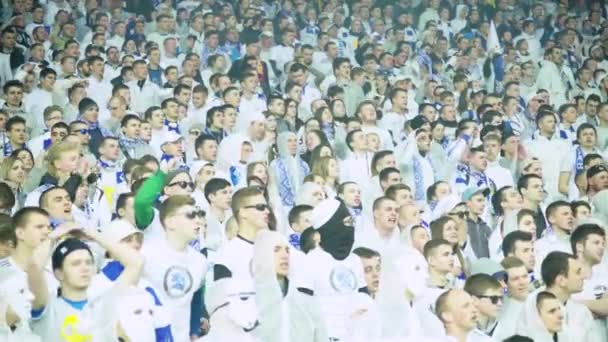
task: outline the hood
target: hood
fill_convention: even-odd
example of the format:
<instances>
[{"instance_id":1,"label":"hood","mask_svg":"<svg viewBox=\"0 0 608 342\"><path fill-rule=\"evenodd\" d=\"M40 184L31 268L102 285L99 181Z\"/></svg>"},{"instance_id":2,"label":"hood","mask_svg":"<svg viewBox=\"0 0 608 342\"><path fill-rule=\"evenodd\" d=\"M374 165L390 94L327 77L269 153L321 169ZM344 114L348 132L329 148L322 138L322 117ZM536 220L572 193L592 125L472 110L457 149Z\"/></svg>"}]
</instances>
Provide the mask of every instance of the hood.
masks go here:
<instances>
[{"instance_id":1,"label":"hood","mask_svg":"<svg viewBox=\"0 0 608 342\"><path fill-rule=\"evenodd\" d=\"M240 164L241 154L241 149L244 142L251 142L245 135L239 134L232 134L222 140L218 148L217 161L217 169L226 173L230 167Z\"/></svg>"}]
</instances>

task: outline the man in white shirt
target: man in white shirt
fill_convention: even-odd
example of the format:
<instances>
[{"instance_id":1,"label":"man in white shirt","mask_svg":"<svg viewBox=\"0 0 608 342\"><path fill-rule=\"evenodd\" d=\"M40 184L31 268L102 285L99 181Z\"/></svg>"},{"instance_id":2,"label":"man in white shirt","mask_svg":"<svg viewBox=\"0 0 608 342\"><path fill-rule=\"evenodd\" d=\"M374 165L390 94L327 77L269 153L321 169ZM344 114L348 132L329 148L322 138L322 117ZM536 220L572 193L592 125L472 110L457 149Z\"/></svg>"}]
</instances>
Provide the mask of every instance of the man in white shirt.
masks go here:
<instances>
[{"instance_id":1,"label":"man in white shirt","mask_svg":"<svg viewBox=\"0 0 608 342\"><path fill-rule=\"evenodd\" d=\"M507 257L500 263L505 270L506 274L507 295L502 298L504 302L498 320L498 325L494 332L493 337L496 341L501 341L516 334L516 326L517 319L520 315L529 292L530 281L526 267L522 261L515 257Z\"/></svg>"},{"instance_id":2,"label":"man in white shirt","mask_svg":"<svg viewBox=\"0 0 608 342\"><path fill-rule=\"evenodd\" d=\"M540 275L537 277L534 272L536 260L534 250L534 237L530 233L522 231L514 231L505 236L502 243L502 252L505 258L514 257L522 261L529 275L529 281L533 288L536 288L540 286Z\"/></svg>"},{"instance_id":3,"label":"man in white shirt","mask_svg":"<svg viewBox=\"0 0 608 342\"><path fill-rule=\"evenodd\" d=\"M56 81L57 74L53 69L45 68L40 73L40 81L39 86L33 89L32 92L25 97L25 102L28 115L24 117L27 121L28 127L32 127L31 136L34 137L42 133L44 128L41 124L41 119L43 118L43 114L46 108L53 105L53 92Z\"/></svg>"},{"instance_id":4,"label":"man in white shirt","mask_svg":"<svg viewBox=\"0 0 608 342\"><path fill-rule=\"evenodd\" d=\"M363 270L369 294L374 299L379 289L380 283L380 276L382 271L381 258L381 254L374 250L364 247L358 247L353 250L353 254L359 256L363 265Z\"/></svg>"},{"instance_id":5,"label":"man in white shirt","mask_svg":"<svg viewBox=\"0 0 608 342\"><path fill-rule=\"evenodd\" d=\"M568 78L565 71L566 67L562 64L563 58L562 49L559 47L553 47L546 50L544 54L544 60L541 62L542 66L537 76L537 85L539 89L546 89L550 95L551 103L558 108L563 104L567 102L568 82Z\"/></svg>"},{"instance_id":6,"label":"man in white shirt","mask_svg":"<svg viewBox=\"0 0 608 342\"><path fill-rule=\"evenodd\" d=\"M205 242L206 247L213 251L217 251L227 240L225 232L226 228L226 223L230 216L230 207L232 195L232 187L230 182L222 178L213 178L206 183L204 190L204 195L209 204L209 210L206 217L207 221L207 232Z\"/></svg>"},{"instance_id":7,"label":"man in white shirt","mask_svg":"<svg viewBox=\"0 0 608 342\"><path fill-rule=\"evenodd\" d=\"M577 227L572 234L570 238L574 254L582 266L583 272L588 276L585 280L582 292L573 295L573 298L585 306L593 313L595 330L601 333L603 341L608 340L608 334L606 316L608 316L608 303L604 296L608 291L608 277L605 270L605 263L602 262L604 257L606 234L603 228L595 224L584 224Z\"/></svg>"},{"instance_id":8,"label":"man in white shirt","mask_svg":"<svg viewBox=\"0 0 608 342\"><path fill-rule=\"evenodd\" d=\"M493 134L489 134L484 137L483 144L488 164L486 171L486 173L490 179L494 182L497 190L505 186L513 186L513 176L509 170L501 166L499 163L500 154L502 146L501 138L497 135Z\"/></svg>"},{"instance_id":9,"label":"man in white shirt","mask_svg":"<svg viewBox=\"0 0 608 342\"><path fill-rule=\"evenodd\" d=\"M257 94L257 89L259 84L259 80L257 75L253 72L249 72L241 76L240 80L241 90L242 91L241 96L239 107L239 112L245 112L243 113L254 112L263 112L267 110L266 103L266 97L262 94Z\"/></svg>"},{"instance_id":10,"label":"man in white shirt","mask_svg":"<svg viewBox=\"0 0 608 342\"><path fill-rule=\"evenodd\" d=\"M57 246L52 254L51 261L53 272L60 284L61 295L57 296L39 297L35 298L33 316L33 330L46 341L60 341L65 339L64 327L71 326L71 336L86 339L91 339L95 336L101 336L105 333L101 327L106 327L110 326L109 318L106 311L117 304L116 292L113 291L93 301L88 300L87 290L90 285L95 269L92 251L86 243L74 238L68 238ZM144 262L142 256L133 249L124 245L112 242L94 229L80 229L86 239L93 241L100 245L124 265L124 270L116 281L115 290L125 289L138 283ZM44 276L37 280L45 284Z\"/></svg>"},{"instance_id":11,"label":"man in white shirt","mask_svg":"<svg viewBox=\"0 0 608 342\"><path fill-rule=\"evenodd\" d=\"M546 232L544 236L535 242L535 249L537 274L541 274L539 269L543 260L550 252L557 251L568 253L572 250L570 243L570 235L575 227L574 224L574 217L569 203L565 201L557 201L552 203L547 207L546 212L547 220L551 226L551 230Z\"/></svg>"},{"instance_id":12,"label":"man in white shirt","mask_svg":"<svg viewBox=\"0 0 608 342\"><path fill-rule=\"evenodd\" d=\"M594 326L592 312L582 304L574 300L570 300L574 294L579 293L583 290L586 275L580 262L571 254L559 251L555 251L548 254L542 263L541 269L547 292L553 293L563 305L564 321L563 329L560 335L577 336L581 341L590 342L597 342L604 341ZM535 296L529 296L527 300L536 300Z\"/></svg>"},{"instance_id":13,"label":"man in white shirt","mask_svg":"<svg viewBox=\"0 0 608 342\"><path fill-rule=\"evenodd\" d=\"M112 95L112 84L108 81L104 81L104 74L105 64L103 58L96 56L92 56L87 59L87 63L89 67L91 74L88 80L87 95L92 99L101 107L105 108L107 106L108 102Z\"/></svg>"},{"instance_id":14,"label":"man in white shirt","mask_svg":"<svg viewBox=\"0 0 608 342\"><path fill-rule=\"evenodd\" d=\"M248 316L256 316L255 291L254 281L252 271L253 243L259 230L268 229L270 210L265 198L260 189L253 187L248 187L238 190L232 197L231 209L238 223L238 231L236 237L224 244L217 253L213 273L213 282L210 288L221 287L226 287L229 295L238 296L239 304L243 309L254 313ZM257 326L257 321L243 320L233 316L235 323L248 332L254 331Z\"/></svg>"},{"instance_id":15,"label":"man in white shirt","mask_svg":"<svg viewBox=\"0 0 608 342\"><path fill-rule=\"evenodd\" d=\"M561 161L564 156L564 151L568 151L570 147L566 140L560 139L556 133L556 116L551 112L545 111L541 111L536 118L538 129L533 135L532 139L526 143L526 149L530 157L537 158L542 164L543 180L545 184L545 189L548 194L549 200L553 200L562 198L558 191L558 183Z\"/></svg>"},{"instance_id":16,"label":"man in white shirt","mask_svg":"<svg viewBox=\"0 0 608 342\"><path fill-rule=\"evenodd\" d=\"M497 329L499 324L498 317L501 312L503 303L503 288L500 282L490 275L482 273L478 273L467 278L464 289L467 293L473 297L473 302L478 311L477 322L477 328L491 338Z\"/></svg>"},{"instance_id":17,"label":"man in white shirt","mask_svg":"<svg viewBox=\"0 0 608 342\"><path fill-rule=\"evenodd\" d=\"M478 317L478 311L474 304L474 299L463 290L453 289L445 292L437 299L435 307L436 314L443 324L446 335L444 341L457 342L465 341L470 342L490 342L494 340L486 335L482 332L476 329Z\"/></svg>"},{"instance_id":18,"label":"man in white shirt","mask_svg":"<svg viewBox=\"0 0 608 342\"><path fill-rule=\"evenodd\" d=\"M394 200L384 196L375 200L373 206L373 215L370 224L366 226L355 235L355 247L366 247L377 251L386 258L390 258L393 255L397 254L402 248L399 229L397 227L398 206Z\"/></svg>"},{"instance_id":19,"label":"man in white shirt","mask_svg":"<svg viewBox=\"0 0 608 342\"><path fill-rule=\"evenodd\" d=\"M130 108L140 115L143 115L150 106L159 106L161 102L162 93L160 88L148 79L148 70L146 62L143 60L138 60L133 63L133 71L135 79L127 83L131 93L131 101Z\"/></svg>"},{"instance_id":20,"label":"man in white shirt","mask_svg":"<svg viewBox=\"0 0 608 342\"><path fill-rule=\"evenodd\" d=\"M387 113L385 113L380 121L380 127L381 127L387 130L391 133L393 141L396 142L400 141L401 135L404 129L404 125L406 121L413 119L414 115L408 112L408 91L402 88L393 88L389 95L392 106L391 110Z\"/></svg>"},{"instance_id":21,"label":"man in white shirt","mask_svg":"<svg viewBox=\"0 0 608 342\"><path fill-rule=\"evenodd\" d=\"M367 141L363 132L359 128L348 133L346 137L346 144L350 150L346 159L340 162L340 182L346 182L351 181L362 187L366 186L370 181L372 177L370 167L372 157L368 151L367 153Z\"/></svg>"},{"instance_id":22,"label":"man in white shirt","mask_svg":"<svg viewBox=\"0 0 608 342\"><path fill-rule=\"evenodd\" d=\"M120 160L120 150L118 137L104 137L99 148L99 157L98 166L101 176L98 182L98 186L102 189L112 202L118 198L119 192L128 192L128 187L126 187L126 182L122 168L122 163Z\"/></svg>"},{"instance_id":23,"label":"man in white shirt","mask_svg":"<svg viewBox=\"0 0 608 342\"><path fill-rule=\"evenodd\" d=\"M198 290L202 283L208 267L206 257L190 246L192 241L198 239L201 234L201 230L205 228L204 211L194 206L194 200L188 195L176 195L168 198L160 206L159 215L163 230L162 234L145 241L141 252L146 260L143 277L154 285L155 289L160 289L161 301L170 313L172 331L176 341L189 341L191 306L194 293Z\"/></svg>"},{"instance_id":24,"label":"man in white shirt","mask_svg":"<svg viewBox=\"0 0 608 342\"><path fill-rule=\"evenodd\" d=\"M425 289L414 299L413 307L419 318L424 332L428 338L442 338L444 331L440 320L441 316L434 314L437 313L436 303L439 296L447 290L454 288L454 283L451 274L455 261L452 247L449 242L441 239L434 239L426 243L424 247L423 253L428 265L428 276Z\"/></svg>"}]
</instances>

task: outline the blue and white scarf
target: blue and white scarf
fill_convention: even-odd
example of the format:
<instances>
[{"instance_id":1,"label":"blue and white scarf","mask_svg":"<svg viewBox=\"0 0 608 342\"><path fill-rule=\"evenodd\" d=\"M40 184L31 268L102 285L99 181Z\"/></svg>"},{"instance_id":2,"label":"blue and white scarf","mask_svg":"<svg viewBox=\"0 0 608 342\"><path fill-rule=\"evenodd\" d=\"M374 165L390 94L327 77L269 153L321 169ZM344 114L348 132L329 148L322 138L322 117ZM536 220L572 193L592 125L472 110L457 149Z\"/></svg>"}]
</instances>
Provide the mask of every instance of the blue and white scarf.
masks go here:
<instances>
[{"instance_id":1,"label":"blue and white scarf","mask_svg":"<svg viewBox=\"0 0 608 342\"><path fill-rule=\"evenodd\" d=\"M286 164L283 158L276 159L276 163L278 178L279 183L278 186L279 195L284 206L291 207L295 206L295 186L292 182L291 176L289 172ZM307 164L305 164L302 160L298 159L299 175L299 181L302 182L304 177L309 173L309 169Z\"/></svg>"},{"instance_id":2,"label":"blue and white scarf","mask_svg":"<svg viewBox=\"0 0 608 342\"><path fill-rule=\"evenodd\" d=\"M181 134L179 127L179 126L177 123L169 121L170 120L165 119L163 123L164 126L167 127L168 131L173 131L179 134Z\"/></svg>"},{"instance_id":3,"label":"blue and white scarf","mask_svg":"<svg viewBox=\"0 0 608 342\"><path fill-rule=\"evenodd\" d=\"M581 147L579 146L578 145L575 151L576 156L575 157L575 174L577 175L584 170L584 152L583 152Z\"/></svg>"},{"instance_id":4,"label":"blue and white scarf","mask_svg":"<svg viewBox=\"0 0 608 342\"><path fill-rule=\"evenodd\" d=\"M94 130L99 130L102 136L105 137L110 137L114 135L107 129L102 126L100 126L98 122L90 122L85 119L82 115L80 115L77 120L80 121L87 123L89 127L88 129L91 134Z\"/></svg>"}]
</instances>

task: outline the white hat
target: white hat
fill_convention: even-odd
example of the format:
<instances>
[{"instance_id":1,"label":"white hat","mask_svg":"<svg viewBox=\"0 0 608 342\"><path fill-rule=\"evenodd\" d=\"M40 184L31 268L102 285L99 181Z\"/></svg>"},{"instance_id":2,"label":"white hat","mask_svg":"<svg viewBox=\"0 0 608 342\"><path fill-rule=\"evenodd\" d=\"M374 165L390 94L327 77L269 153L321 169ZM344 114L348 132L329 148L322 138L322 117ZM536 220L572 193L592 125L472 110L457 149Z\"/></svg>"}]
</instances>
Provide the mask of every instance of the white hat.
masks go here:
<instances>
[{"instance_id":1,"label":"white hat","mask_svg":"<svg viewBox=\"0 0 608 342\"><path fill-rule=\"evenodd\" d=\"M168 131L163 134L163 142L161 145L161 146L167 143L171 143L176 142L184 138L178 133L174 131Z\"/></svg>"},{"instance_id":2,"label":"white hat","mask_svg":"<svg viewBox=\"0 0 608 342\"><path fill-rule=\"evenodd\" d=\"M317 229L319 228L329 221L336 212L340 206L341 202L334 198L328 198L319 203L313 210L311 214L311 222L314 228Z\"/></svg>"},{"instance_id":3,"label":"white hat","mask_svg":"<svg viewBox=\"0 0 608 342\"><path fill-rule=\"evenodd\" d=\"M121 219L118 219L111 222L104 228L102 233L104 237L111 241L111 242L116 243L133 234L137 233L142 234L142 232L134 227L132 224L125 220Z\"/></svg>"}]
</instances>

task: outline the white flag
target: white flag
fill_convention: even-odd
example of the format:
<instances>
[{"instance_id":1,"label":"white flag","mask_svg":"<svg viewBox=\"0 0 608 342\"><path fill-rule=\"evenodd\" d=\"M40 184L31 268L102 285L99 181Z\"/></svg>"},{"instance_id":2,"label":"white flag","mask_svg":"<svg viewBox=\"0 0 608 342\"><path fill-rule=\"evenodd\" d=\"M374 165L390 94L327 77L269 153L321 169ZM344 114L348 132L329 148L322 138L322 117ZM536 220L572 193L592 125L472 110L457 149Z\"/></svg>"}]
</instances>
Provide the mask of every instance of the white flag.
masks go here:
<instances>
[{"instance_id":1,"label":"white flag","mask_svg":"<svg viewBox=\"0 0 608 342\"><path fill-rule=\"evenodd\" d=\"M502 51L499 41L495 25L493 21L493 19L490 24L490 26L488 34L487 45L487 49L486 49L488 53L493 52L497 53L495 52L501 53Z\"/></svg>"}]
</instances>

